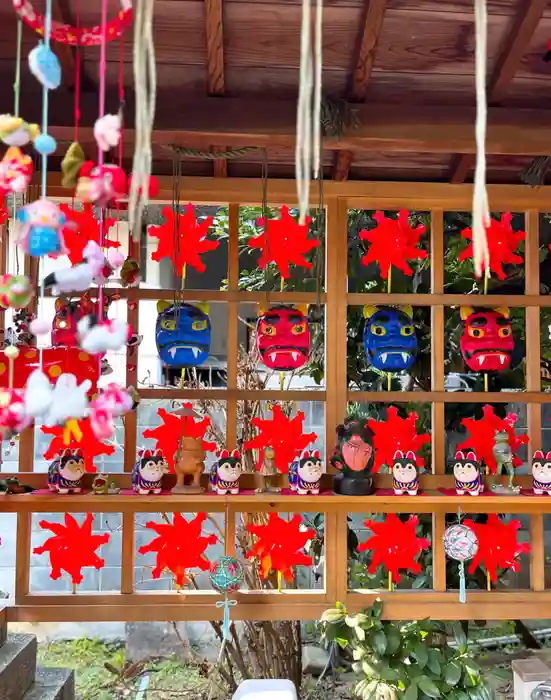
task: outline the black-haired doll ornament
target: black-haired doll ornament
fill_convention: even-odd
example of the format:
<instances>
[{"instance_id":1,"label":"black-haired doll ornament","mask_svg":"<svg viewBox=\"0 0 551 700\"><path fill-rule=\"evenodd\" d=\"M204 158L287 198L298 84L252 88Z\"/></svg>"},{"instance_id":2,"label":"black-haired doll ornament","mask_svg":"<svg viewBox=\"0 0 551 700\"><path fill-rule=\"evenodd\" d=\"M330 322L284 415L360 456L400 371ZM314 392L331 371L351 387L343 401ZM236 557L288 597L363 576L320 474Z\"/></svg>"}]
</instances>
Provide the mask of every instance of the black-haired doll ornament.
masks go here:
<instances>
[{"instance_id":1,"label":"black-haired doll ornament","mask_svg":"<svg viewBox=\"0 0 551 700\"><path fill-rule=\"evenodd\" d=\"M355 420L349 420L337 427L337 444L330 463L341 472L334 477L333 486L334 492L341 495L362 496L371 494L373 490L373 483L371 473L374 459L373 440L373 432L365 423Z\"/></svg>"},{"instance_id":2,"label":"black-haired doll ornament","mask_svg":"<svg viewBox=\"0 0 551 700\"><path fill-rule=\"evenodd\" d=\"M419 486L416 457L415 453L411 451L404 452L397 450L394 455L392 470L394 495L418 495Z\"/></svg>"},{"instance_id":3,"label":"black-haired doll ornament","mask_svg":"<svg viewBox=\"0 0 551 700\"><path fill-rule=\"evenodd\" d=\"M533 491L535 495L551 495L551 451L545 454L541 449L534 452L532 462L532 471Z\"/></svg>"},{"instance_id":4,"label":"black-haired doll ornament","mask_svg":"<svg viewBox=\"0 0 551 700\"><path fill-rule=\"evenodd\" d=\"M212 488L218 495L235 494L239 494L239 480L242 473L242 464L241 455L238 450L229 451L225 449L218 453L218 461L213 464L210 474L210 483Z\"/></svg>"}]
</instances>

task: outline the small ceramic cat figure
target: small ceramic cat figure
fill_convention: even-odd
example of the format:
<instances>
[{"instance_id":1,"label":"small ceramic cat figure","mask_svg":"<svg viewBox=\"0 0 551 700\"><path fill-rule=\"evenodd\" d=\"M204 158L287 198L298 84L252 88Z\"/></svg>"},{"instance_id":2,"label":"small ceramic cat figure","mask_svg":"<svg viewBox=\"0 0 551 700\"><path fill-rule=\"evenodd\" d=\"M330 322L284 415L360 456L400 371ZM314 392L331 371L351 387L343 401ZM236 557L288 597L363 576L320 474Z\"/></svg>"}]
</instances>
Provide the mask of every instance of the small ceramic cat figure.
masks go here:
<instances>
[{"instance_id":1,"label":"small ceramic cat figure","mask_svg":"<svg viewBox=\"0 0 551 700\"><path fill-rule=\"evenodd\" d=\"M478 496L481 491L481 480L479 464L477 460L476 454L472 451L465 452L457 450L453 470L455 479L456 491L457 495L464 495L466 492L473 496Z\"/></svg>"},{"instance_id":2,"label":"small ceramic cat figure","mask_svg":"<svg viewBox=\"0 0 551 700\"><path fill-rule=\"evenodd\" d=\"M218 454L218 461L212 466L210 474L210 481L212 488L218 495L235 494L239 494L239 480L242 473L242 465L240 451L234 450L230 453L226 448Z\"/></svg>"},{"instance_id":3,"label":"small ceramic cat figure","mask_svg":"<svg viewBox=\"0 0 551 700\"><path fill-rule=\"evenodd\" d=\"M533 489L534 494L539 495L548 494L546 495L551 495L551 452L547 452L544 456L543 450L538 450L533 454L532 467Z\"/></svg>"},{"instance_id":4,"label":"small ceramic cat figure","mask_svg":"<svg viewBox=\"0 0 551 700\"><path fill-rule=\"evenodd\" d=\"M323 471L323 466L319 452L304 450L299 459L294 461L290 466L288 476L290 489L296 492L300 495L306 495L309 493L313 495L319 495L321 478Z\"/></svg>"},{"instance_id":5,"label":"small ceramic cat figure","mask_svg":"<svg viewBox=\"0 0 551 700\"><path fill-rule=\"evenodd\" d=\"M402 495L406 493L409 495L417 495L419 487L418 475L417 470L415 453L412 451L407 451L405 455L402 451L398 450L394 454L392 470L394 495Z\"/></svg>"},{"instance_id":6,"label":"small ceramic cat figure","mask_svg":"<svg viewBox=\"0 0 551 700\"><path fill-rule=\"evenodd\" d=\"M132 476L132 485L134 490L141 495L154 494L160 494L162 490L162 480L163 476L168 470L168 465L162 451L141 450L138 454L138 459L133 467Z\"/></svg>"},{"instance_id":7,"label":"small ceramic cat figure","mask_svg":"<svg viewBox=\"0 0 551 700\"><path fill-rule=\"evenodd\" d=\"M66 449L60 454L58 458L51 463L48 470L48 486L50 490L54 490L61 494L78 493L82 492L81 479L86 470L82 451Z\"/></svg>"}]
</instances>

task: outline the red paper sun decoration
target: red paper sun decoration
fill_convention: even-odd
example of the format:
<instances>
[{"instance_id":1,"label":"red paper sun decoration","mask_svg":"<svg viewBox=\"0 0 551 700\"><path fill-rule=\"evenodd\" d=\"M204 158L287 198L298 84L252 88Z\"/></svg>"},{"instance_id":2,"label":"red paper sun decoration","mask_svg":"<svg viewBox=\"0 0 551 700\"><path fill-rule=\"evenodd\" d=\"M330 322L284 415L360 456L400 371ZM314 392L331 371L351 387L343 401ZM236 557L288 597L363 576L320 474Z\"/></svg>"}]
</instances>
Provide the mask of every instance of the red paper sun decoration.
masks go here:
<instances>
[{"instance_id":1,"label":"red paper sun decoration","mask_svg":"<svg viewBox=\"0 0 551 700\"><path fill-rule=\"evenodd\" d=\"M138 553L143 554L150 552L156 552L156 565L152 572L152 577L158 579L166 568L174 575L177 586L182 586L186 581L186 570L193 568L198 568L203 571L210 569L210 563L204 553L207 547L217 542L216 535L202 536L202 526L207 517L205 513L198 513L193 520L188 521L179 513L173 513L173 522L161 523L151 521L146 524L146 528L153 530L158 536L149 543L139 548Z\"/></svg>"},{"instance_id":2,"label":"red paper sun decoration","mask_svg":"<svg viewBox=\"0 0 551 700\"><path fill-rule=\"evenodd\" d=\"M257 449L261 452L256 469L260 470L262 463L262 450L267 447L271 447L275 452L274 462L277 469L282 473L288 473L289 466L296 456L318 437L315 433L303 434L304 413L299 411L294 418L287 418L279 405L273 405L272 410L272 419L253 418L252 423L259 431L258 435L244 444L244 449L249 450Z\"/></svg>"},{"instance_id":3,"label":"red paper sun decoration","mask_svg":"<svg viewBox=\"0 0 551 700\"><path fill-rule=\"evenodd\" d=\"M271 571L278 572L289 582L294 578L292 567L301 564L312 565L312 558L302 551L308 541L315 537L316 533L313 529L307 529L302 526L302 517L296 513L290 521L285 520L275 513L271 511L268 516L268 521L266 525L246 525L246 530L259 538L246 555L247 558L257 558L260 566L260 574L262 578L267 578Z\"/></svg>"},{"instance_id":4,"label":"red paper sun decoration","mask_svg":"<svg viewBox=\"0 0 551 700\"><path fill-rule=\"evenodd\" d=\"M495 415L494 408L487 404L483 408L483 417L478 420L470 418L465 418L461 421L471 435L457 446L456 450L470 449L474 451L479 459L483 460L490 473L495 475L497 468L497 464L493 449L495 445L495 433L500 432L507 432L509 444L513 453L513 467L519 467L523 462L515 453L523 445L528 443L528 435L515 435L514 426L518 418L510 412L504 420Z\"/></svg>"},{"instance_id":5,"label":"red paper sun decoration","mask_svg":"<svg viewBox=\"0 0 551 700\"><path fill-rule=\"evenodd\" d=\"M83 211L78 211L66 204L60 204L60 208L66 217L66 223L62 231L64 242L70 262L73 265L83 262L83 250L89 241L95 241L99 246L100 240L100 228L98 219L94 216L92 204L83 204ZM116 248L120 247L120 243L112 240L103 235L102 248ZM115 223L115 219L110 218L106 218L104 222L104 232L108 231Z\"/></svg>"},{"instance_id":6,"label":"red paper sun decoration","mask_svg":"<svg viewBox=\"0 0 551 700\"><path fill-rule=\"evenodd\" d=\"M96 472L95 458L101 455L112 455L115 451L115 447L107 444L97 439L91 426L89 417L81 420L77 421L82 434L82 439L78 442L72 433L68 444L64 443L65 426L56 426L50 427L42 426L41 431L45 434L53 436L48 449L42 454L47 461L53 459L65 449L74 450L81 450L83 454L86 471L90 473Z\"/></svg>"},{"instance_id":7,"label":"red paper sun decoration","mask_svg":"<svg viewBox=\"0 0 551 700\"><path fill-rule=\"evenodd\" d=\"M417 414L412 411L405 420L398 415L398 409L391 405L387 410L387 421L368 420L367 425L374 432L373 445L375 452L375 458L372 471L378 473L384 464L391 470L394 460L394 455L397 450L417 452L424 444L430 443L431 438L429 434L418 435L416 430ZM423 466L423 459L416 454L416 462L418 466Z\"/></svg>"},{"instance_id":8,"label":"red paper sun decoration","mask_svg":"<svg viewBox=\"0 0 551 700\"><path fill-rule=\"evenodd\" d=\"M373 262L378 262L382 278L387 280L392 265L411 277L413 272L407 261L414 259L425 259L429 253L421 249L417 248L420 238L426 231L426 226L419 224L413 229L409 222L409 213L406 209L398 213L398 219L387 218L382 211L376 211L373 217L378 225L372 230L362 230L359 234L359 238L371 243L369 250L362 258L362 264L366 266Z\"/></svg>"},{"instance_id":9,"label":"red paper sun decoration","mask_svg":"<svg viewBox=\"0 0 551 700\"><path fill-rule=\"evenodd\" d=\"M372 556L368 571L373 574L381 564L391 573L392 582L400 582L400 569L416 574L421 571L421 565L416 559L420 552L429 548L429 539L417 536L416 531L419 521L418 517L411 514L406 522L402 522L395 513L389 513L384 521L366 520L365 524L374 534L367 540L358 546L358 551L372 550Z\"/></svg>"},{"instance_id":10,"label":"red paper sun decoration","mask_svg":"<svg viewBox=\"0 0 551 700\"><path fill-rule=\"evenodd\" d=\"M174 414L160 408L157 412L163 423L153 429L143 431L143 437L156 440L155 449L161 449L166 457L171 472L174 472L174 456L179 446L181 437L201 438L204 451L212 452L216 450L216 444L203 439L210 424L210 418L206 416L201 421L195 421L192 416ZM185 402L184 408L192 410L192 404Z\"/></svg>"},{"instance_id":11,"label":"red paper sun decoration","mask_svg":"<svg viewBox=\"0 0 551 700\"><path fill-rule=\"evenodd\" d=\"M260 249L262 253L258 264L262 270L272 261L277 266L282 278L288 279L290 275L289 268L290 263L310 270L313 266L304 256L319 245L319 241L308 238L308 226L311 221L310 217L306 217L304 225L300 225L291 215L288 206L281 206L279 219L259 219L257 224L265 229L259 236L250 237L248 244L250 248Z\"/></svg>"},{"instance_id":12,"label":"red paper sun decoration","mask_svg":"<svg viewBox=\"0 0 551 700\"><path fill-rule=\"evenodd\" d=\"M38 522L42 529L50 530L54 535L45 541L43 545L33 550L35 554L42 554L46 552L50 553L51 578L55 580L59 579L64 571L71 576L72 583L78 585L83 581L82 568L91 566L98 570L104 567L104 561L95 553L98 548L109 541L110 535L106 533L99 535L92 534L93 515L88 512L81 526L72 514L66 513L64 517L65 524L43 521Z\"/></svg>"},{"instance_id":13,"label":"red paper sun decoration","mask_svg":"<svg viewBox=\"0 0 551 700\"><path fill-rule=\"evenodd\" d=\"M519 571L520 565L517 558L520 554L528 552L531 548L528 543L518 543L517 538L517 531L521 525L520 520L512 520L505 524L497 514L488 514L487 524L477 523L471 520L463 520L464 524L471 528L478 538L478 549L472 560L468 570L470 574L474 573L477 567L483 563L491 581L497 581L497 568L503 568Z\"/></svg>"},{"instance_id":14,"label":"red paper sun decoration","mask_svg":"<svg viewBox=\"0 0 551 700\"><path fill-rule=\"evenodd\" d=\"M164 258L171 258L175 271L178 275L183 274L184 267L188 265L194 268L199 272L204 272L206 267L199 255L216 249L220 242L207 239L208 232L213 223L213 216L208 216L199 224L194 214L194 207L191 203L185 206L184 214L177 214L169 207L163 208L162 213L166 220L164 224L148 228L148 232L151 237L159 239L157 250L151 254L152 260L159 261Z\"/></svg>"},{"instance_id":15,"label":"red paper sun decoration","mask_svg":"<svg viewBox=\"0 0 551 700\"><path fill-rule=\"evenodd\" d=\"M489 259L489 269L495 273L501 281L507 277L501 265L511 263L515 264L523 262L523 258L515 252L520 242L525 239L526 233L522 231L513 232L511 225L512 213L503 213L499 221L492 218L489 225L486 229ZM460 261L473 257L472 228L466 228L461 233L462 238L471 240L467 247L459 256ZM487 269L483 260L483 270Z\"/></svg>"}]
</instances>

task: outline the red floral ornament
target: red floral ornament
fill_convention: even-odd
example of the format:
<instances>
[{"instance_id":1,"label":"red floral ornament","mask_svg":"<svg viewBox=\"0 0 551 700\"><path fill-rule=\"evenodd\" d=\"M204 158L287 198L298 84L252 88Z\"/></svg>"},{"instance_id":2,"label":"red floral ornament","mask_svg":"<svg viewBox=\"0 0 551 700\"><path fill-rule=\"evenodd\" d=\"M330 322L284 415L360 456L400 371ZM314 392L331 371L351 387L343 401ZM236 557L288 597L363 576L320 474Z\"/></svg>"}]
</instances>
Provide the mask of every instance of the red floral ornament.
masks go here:
<instances>
[{"instance_id":1,"label":"red floral ornament","mask_svg":"<svg viewBox=\"0 0 551 700\"><path fill-rule=\"evenodd\" d=\"M511 225L512 213L503 213L499 221L492 218L489 225L486 229L489 259L489 269L497 275L498 279L502 280L506 278L502 265L510 263L514 264L523 263L523 258L515 252L520 242L525 239L526 233L522 231L513 231ZM467 247L459 256L460 261L473 257L472 229L470 227L464 229L461 233L462 238L471 240ZM485 261L482 260L482 270L486 270Z\"/></svg>"},{"instance_id":2,"label":"red floral ornament","mask_svg":"<svg viewBox=\"0 0 551 700\"><path fill-rule=\"evenodd\" d=\"M308 228L311 221L311 217L306 217L305 224L301 225L292 217L287 206L281 206L279 219L259 219L257 223L264 228L264 232L259 235L250 238L248 244L250 248L263 250L258 264L263 270L271 261L277 266L282 278L288 279L290 275L289 268L290 263L310 270L313 266L304 256L311 250L319 246L319 241L312 239L308 239Z\"/></svg>"},{"instance_id":3,"label":"red floral ornament","mask_svg":"<svg viewBox=\"0 0 551 700\"><path fill-rule=\"evenodd\" d=\"M400 210L397 219L386 217L382 211L376 211L373 216L378 226L368 231L364 229L359 234L359 239L371 242L370 248L362 258L362 264L367 266L373 262L377 262L380 268L380 272L383 279L387 280L392 265L410 277L414 273L406 260L425 259L428 255L427 251L417 248L420 238L426 231L426 226L419 224L413 229L409 222L409 212L405 210Z\"/></svg>"},{"instance_id":4,"label":"red floral ornament","mask_svg":"<svg viewBox=\"0 0 551 700\"><path fill-rule=\"evenodd\" d=\"M478 540L478 549L472 560L468 570L470 574L474 573L477 567L483 564L492 582L497 581L497 568L511 569L516 572L521 568L517 558L520 554L529 552L531 548L528 543L518 543L517 538L517 531L521 525L520 520L512 520L507 524L502 521L497 514L489 514L486 524L477 523L469 519L464 520L463 523L474 531Z\"/></svg>"},{"instance_id":5,"label":"red floral ornament","mask_svg":"<svg viewBox=\"0 0 551 700\"><path fill-rule=\"evenodd\" d=\"M194 214L194 207L191 203L184 208L184 214L176 214L170 207L166 207L161 211L167 222L159 226L150 226L147 231L150 236L159 240L157 250L151 254L152 261L159 261L164 258L171 258L175 272L179 275L183 274L184 267L188 265L194 268L199 272L204 272L206 267L199 255L217 249L220 242L207 239L207 234L214 221L212 216L207 217L199 224Z\"/></svg>"},{"instance_id":6,"label":"red floral ornament","mask_svg":"<svg viewBox=\"0 0 551 700\"><path fill-rule=\"evenodd\" d=\"M174 457L182 437L201 439L204 451L214 452L217 444L204 439L205 434L211 423L210 419L207 415L201 421L195 421L192 415L178 415L160 408L157 412L162 421L161 426L143 431L143 438L154 439L156 443L155 449L161 449L166 458L172 473L174 469ZM184 409L192 409L192 404L184 403Z\"/></svg>"},{"instance_id":7,"label":"red floral ornament","mask_svg":"<svg viewBox=\"0 0 551 700\"><path fill-rule=\"evenodd\" d=\"M42 454L46 460L53 459L64 450L80 450L83 454L86 471L90 473L95 473L97 468L95 464L95 458L101 455L112 455L115 451L115 446L107 444L97 439L90 422L90 417L76 421L82 434L81 439L77 441L74 430L70 434L70 439L68 445L65 441L65 426L41 427L41 431L45 434L53 436L48 449Z\"/></svg>"},{"instance_id":8,"label":"red floral ornament","mask_svg":"<svg viewBox=\"0 0 551 700\"><path fill-rule=\"evenodd\" d=\"M246 530L259 538L246 554L246 558L257 558L260 566L260 574L262 578L267 578L271 572L278 572L288 581L292 581L294 577L292 567L302 564L307 565L312 565L312 558L303 552L308 541L315 537L316 533L313 529L307 529L302 526L302 517L296 513L290 521L285 520L276 513L270 512L268 516L268 523L264 525L246 525Z\"/></svg>"},{"instance_id":9,"label":"red floral ornament","mask_svg":"<svg viewBox=\"0 0 551 700\"><path fill-rule=\"evenodd\" d=\"M54 581L59 579L64 571L71 576L72 583L77 585L83 581L82 568L91 566L98 570L104 567L104 560L98 557L96 550L102 545L109 541L110 535L106 533L99 535L92 534L93 515L88 512L81 526L72 514L65 513L65 524L41 520L38 525L43 529L50 530L54 535L45 541L43 545L33 550L35 554L42 554L46 552L50 553L51 577Z\"/></svg>"},{"instance_id":10,"label":"red floral ornament","mask_svg":"<svg viewBox=\"0 0 551 700\"><path fill-rule=\"evenodd\" d=\"M207 517L205 513L198 513L193 520L188 521L179 513L173 513L173 522L159 523L151 521L146 524L146 528L153 530L158 536L149 543L140 547L138 551L141 555L150 552L156 552L156 565L152 572L152 577L158 579L166 568L174 575L176 584L181 587L186 581L186 570L193 568L198 568L203 571L209 570L211 564L205 555L205 549L218 541L216 535L202 536L202 526Z\"/></svg>"},{"instance_id":11,"label":"red floral ornament","mask_svg":"<svg viewBox=\"0 0 551 700\"><path fill-rule=\"evenodd\" d=\"M431 439L429 434L417 434L416 425L418 417L415 412L409 413L407 419L402 419L398 414L398 409L391 405L387 410L387 421L367 420L367 426L374 432L373 445L375 452L375 458L372 471L378 473L384 464L391 470L396 450L400 450L404 452L411 451L417 453L424 444L430 443ZM417 466L423 466L423 459L416 454L416 460Z\"/></svg>"},{"instance_id":12,"label":"red floral ornament","mask_svg":"<svg viewBox=\"0 0 551 700\"><path fill-rule=\"evenodd\" d=\"M244 450L252 450L257 449L261 452L257 467L259 471L262 465L262 450L267 447L271 447L275 451L274 464L280 473L288 473L289 466L299 453L318 437L315 433L303 434L304 413L299 411L294 418L287 418L278 404L272 406L272 419L253 418L252 423L259 432L257 436L248 441L244 445Z\"/></svg>"},{"instance_id":13,"label":"red floral ornament","mask_svg":"<svg viewBox=\"0 0 551 700\"><path fill-rule=\"evenodd\" d=\"M456 450L470 449L474 451L479 459L483 460L485 465L491 474L495 474L497 470L497 464L493 449L495 445L495 433L500 432L507 432L509 445L513 453L513 467L518 467L524 462L515 454L521 446L528 443L528 435L515 435L514 426L518 417L510 412L504 420L495 415L494 408L487 404L483 408L483 417L478 420L470 418L465 418L461 421L471 435L457 446Z\"/></svg>"},{"instance_id":14,"label":"red floral ornament","mask_svg":"<svg viewBox=\"0 0 551 700\"><path fill-rule=\"evenodd\" d=\"M392 582L400 582L400 569L416 574L420 572L422 567L416 559L422 550L428 550L430 543L427 538L417 536L416 531L419 521L418 516L410 515L407 521L403 522L393 513L389 513L384 521L366 520L365 525L374 532L371 537L357 547L358 551L372 550L371 562L367 570L373 574L381 564L390 572Z\"/></svg>"},{"instance_id":15,"label":"red floral ornament","mask_svg":"<svg viewBox=\"0 0 551 700\"><path fill-rule=\"evenodd\" d=\"M72 265L83 262L83 251L90 240L100 244L100 227L98 219L94 216L92 204L84 203L82 212L72 208L67 204L60 204L60 208L66 218L66 222L63 228L62 233L67 254ZM120 243L110 239L103 235L102 248L120 248ZM116 223L114 218L105 218L103 229L105 233Z\"/></svg>"}]
</instances>

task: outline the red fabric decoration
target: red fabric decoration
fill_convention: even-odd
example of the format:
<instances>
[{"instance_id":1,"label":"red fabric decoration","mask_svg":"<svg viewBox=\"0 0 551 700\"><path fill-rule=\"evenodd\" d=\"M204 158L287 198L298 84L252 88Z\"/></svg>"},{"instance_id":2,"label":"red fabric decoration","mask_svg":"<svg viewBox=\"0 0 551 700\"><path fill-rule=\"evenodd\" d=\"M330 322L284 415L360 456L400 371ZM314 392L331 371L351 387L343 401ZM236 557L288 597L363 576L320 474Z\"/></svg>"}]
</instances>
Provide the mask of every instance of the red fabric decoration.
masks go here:
<instances>
[{"instance_id":1,"label":"red fabric decoration","mask_svg":"<svg viewBox=\"0 0 551 700\"><path fill-rule=\"evenodd\" d=\"M319 241L312 239L308 239L308 228L311 218L306 216L305 224L301 225L292 217L287 206L281 206L279 219L259 219L257 224L264 228L264 232L259 235L250 238L248 244L250 248L263 250L258 264L263 270L271 261L277 266L282 278L288 279L290 275L289 264L311 269L312 265L304 256L311 250L319 246Z\"/></svg>"},{"instance_id":2,"label":"red fabric decoration","mask_svg":"<svg viewBox=\"0 0 551 700\"><path fill-rule=\"evenodd\" d=\"M44 348L42 352L42 367L45 374L54 380L62 373L73 373L77 379L78 384L87 379L92 382L90 393L96 391L99 374L99 365L97 359L77 347L55 347L51 348ZM22 347L19 355L14 361L14 375L13 388L18 389L24 388L31 373L40 367L40 351L33 347ZM9 382L9 360L4 350L0 350L0 388L8 388Z\"/></svg>"},{"instance_id":3,"label":"red fabric decoration","mask_svg":"<svg viewBox=\"0 0 551 700\"><path fill-rule=\"evenodd\" d=\"M369 250L362 258L362 264L366 266L373 262L378 262L382 278L386 280L389 275L391 265L399 269L407 275L412 276L413 272L407 261L414 259L425 259L428 255L427 251L417 248L420 238L426 231L426 226L418 224L414 230L409 223L409 212L405 210L400 210L397 219L387 218L382 211L376 211L373 216L378 225L370 231L362 230L359 234L359 239L371 242Z\"/></svg>"},{"instance_id":4,"label":"red fabric decoration","mask_svg":"<svg viewBox=\"0 0 551 700\"><path fill-rule=\"evenodd\" d=\"M67 204L60 204L60 209L66 217L66 223L62 230L62 233L67 254L72 265L83 262L83 250L89 241L93 241L100 245L100 229L99 222L93 214L93 204L85 203L82 211L76 211ZM120 248L120 243L103 236L102 248ZM111 218L106 218L104 222L104 232L108 231L117 222Z\"/></svg>"},{"instance_id":5,"label":"red fabric decoration","mask_svg":"<svg viewBox=\"0 0 551 700\"><path fill-rule=\"evenodd\" d=\"M276 468L282 473L288 473L289 466L297 455L318 437L315 433L303 434L304 413L299 411L294 418L287 418L279 405L273 405L272 410L272 419L253 418L252 423L260 433L244 444L244 450L250 450L257 449L261 452L257 467L259 471L262 465L262 450L268 446L273 448L275 454L274 461Z\"/></svg>"},{"instance_id":6,"label":"red fabric decoration","mask_svg":"<svg viewBox=\"0 0 551 700\"><path fill-rule=\"evenodd\" d=\"M109 541L110 535L106 533L99 535L92 534L93 515L88 512L81 526L72 514L65 513L65 524L41 520L38 525L43 529L50 530L54 535L45 541L43 545L34 549L34 554L42 554L46 552L50 553L51 578L55 580L60 578L63 570L71 576L72 583L77 585L83 581L82 568L92 566L98 570L104 567L104 560L98 557L96 550L102 545Z\"/></svg>"},{"instance_id":7,"label":"red fabric decoration","mask_svg":"<svg viewBox=\"0 0 551 700\"><path fill-rule=\"evenodd\" d=\"M167 257L171 259L175 270L177 274L182 274L184 266L188 265L194 268L199 272L203 272L207 269L200 256L202 254L218 248L220 242L207 239L208 232L213 223L213 216L208 216L199 224L194 214L194 207L191 203L185 206L185 213L177 215L177 220L173 210L169 207L165 207L162 212L167 222L162 225L148 228L148 232L151 237L159 239L157 250L151 254L152 260L157 261Z\"/></svg>"},{"instance_id":8,"label":"red fabric decoration","mask_svg":"<svg viewBox=\"0 0 551 700\"><path fill-rule=\"evenodd\" d=\"M9 213L6 207L5 206L5 198L4 193L0 193L0 225L4 224L8 219L9 217Z\"/></svg>"},{"instance_id":9,"label":"red fabric decoration","mask_svg":"<svg viewBox=\"0 0 551 700\"><path fill-rule=\"evenodd\" d=\"M499 222L492 218L486 230L489 258L489 267L501 281L506 278L502 265L509 263L523 263L523 258L514 252L521 241L525 239L526 233L522 231L513 232L511 225L512 213L503 213ZM459 256L460 261L473 257L472 228L466 228L461 233L462 238L471 240L467 247ZM482 260L482 270L487 268Z\"/></svg>"},{"instance_id":10,"label":"red fabric decoration","mask_svg":"<svg viewBox=\"0 0 551 700\"><path fill-rule=\"evenodd\" d=\"M472 560L468 570L470 574L474 573L477 567L483 563L488 574L493 582L497 581L497 568L503 568L519 571L520 565L516 557L531 550L529 543L518 543L517 538L517 531L521 525L520 520L512 520L506 525L497 514L489 514L486 524L477 523L469 519L464 520L463 524L471 528L478 538L478 549Z\"/></svg>"},{"instance_id":11,"label":"red fabric decoration","mask_svg":"<svg viewBox=\"0 0 551 700\"><path fill-rule=\"evenodd\" d=\"M182 586L186 581L186 570L192 568L198 568L203 571L210 569L210 563L204 553L207 547L217 542L216 535L202 536L202 526L206 518L206 513L199 513L190 521L186 520L180 513L173 513L173 523L159 523L151 521L146 524L146 528L152 529L158 536L149 543L140 547L138 551L141 555L156 551L156 565L152 572L152 577L158 579L166 568L174 575L177 586Z\"/></svg>"},{"instance_id":12,"label":"red fabric decoration","mask_svg":"<svg viewBox=\"0 0 551 700\"><path fill-rule=\"evenodd\" d=\"M425 443L430 443L431 439L429 434L417 435L416 424L418 417L415 412L409 413L407 419L402 419L398 414L398 409L391 405L387 410L387 421L367 420L367 426L374 432L373 445L375 452L375 457L372 472L380 472L381 466L386 465L391 471L396 450L400 450L405 453L412 450L415 454ZM423 459L416 454L416 462L419 467L423 467Z\"/></svg>"},{"instance_id":13,"label":"red fabric decoration","mask_svg":"<svg viewBox=\"0 0 551 700\"><path fill-rule=\"evenodd\" d=\"M471 435L457 446L456 450L472 449L479 459L483 460L490 473L495 475L497 468L497 464L493 450L495 443L495 432L506 432L509 439L509 445L513 453L513 467L518 467L524 462L515 454L521 446L528 443L528 435L515 435L514 426L517 421L517 416L511 413L507 414L506 418L502 419L495 415L494 408L487 404L483 408L483 418L477 420L470 418L465 418L461 421Z\"/></svg>"},{"instance_id":14,"label":"red fabric decoration","mask_svg":"<svg viewBox=\"0 0 551 700\"><path fill-rule=\"evenodd\" d=\"M264 525L246 525L246 530L258 538L249 552L245 553L247 559L255 557L259 560L261 578L267 578L271 571L278 572L288 581L292 581L294 577L292 567L301 564L312 565L312 558L302 551L309 540L316 536L315 530L301 528L302 518L296 513L290 521L285 520L276 513L270 512L268 516L268 523Z\"/></svg>"},{"instance_id":15,"label":"red fabric decoration","mask_svg":"<svg viewBox=\"0 0 551 700\"><path fill-rule=\"evenodd\" d=\"M107 444L97 439L94 432L91 427L90 418L77 421L79 427L82 432L82 439L78 442L72 432L69 444L65 444L64 440L65 426L41 427L41 431L45 434L53 436L49 446L43 455L46 460L54 459L56 455L65 449L74 450L81 450L84 456L84 463L87 472L92 473L96 472L95 458L101 455L112 455L115 451L115 447Z\"/></svg>"},{"instance_id":16,"label":"red fabric decoration","mask_svg":"<svg viewBox=\"0 0 551 700\"><path fill-rule=\"evenodd\" d=\"M396 583L400 581L400 569L416 574L421 571L421 565L416 559L420 552L429 548L430 543L427 538L417 536L416 531L419 521L418 516L410 515L407 521L403 522L393 513L389 513L384 521L366 520L365 524L374 534L357 548L360 552L368 550L373 551L368 571L373 574L381 564L391 573L392 581Z\"/></svg>"},{"instance_id":17,"label":"red fabric decoration","mask_svg":"<svg viewBox=\"0 0 551 700\"><path fill-rule=\"evenodd\" d=\"M156 440L155 449L161 449L166 457L171 472L174 472L174 457L182 437L201 438L204 451L212 452L216 450L216 443L210 442L204 439L205 434L211 422L209 417L205 416L202 420L196 422L192 416L184 416L169 412L161 408L157 412L162 421L161 425L143 432L143 438ZM192 409L192 404L186 402L183 408Z\"/></svg>"}]
</instances>

